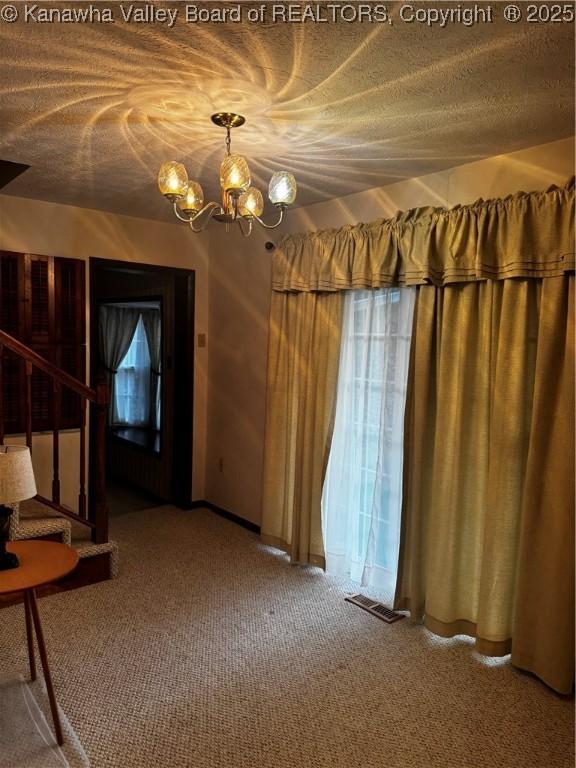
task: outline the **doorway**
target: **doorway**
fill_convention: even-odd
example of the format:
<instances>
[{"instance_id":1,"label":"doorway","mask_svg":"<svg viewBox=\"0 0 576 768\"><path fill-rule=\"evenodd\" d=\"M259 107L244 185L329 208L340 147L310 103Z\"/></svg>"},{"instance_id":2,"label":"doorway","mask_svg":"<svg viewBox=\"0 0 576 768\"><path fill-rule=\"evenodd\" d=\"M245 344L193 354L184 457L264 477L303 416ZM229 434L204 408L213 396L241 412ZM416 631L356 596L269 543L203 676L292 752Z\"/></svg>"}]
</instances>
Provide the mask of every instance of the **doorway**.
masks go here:
<instances>
[{"instance_id":1,"label":"doorway","mask_svg":"<svg viewBox=\"0 0 576 768\"><path fill-rule=\"evenodd\" d=\"M107 424L106 447L106 483L115 498L121 488L150 497L151 502L170 502L182 507L190 507L192 496L194 330L194 272L189 270L92 258L90 262L90 299L91 381L93 385L104 380L108 383L111 395Z\"/></svg>"}]
</instances>

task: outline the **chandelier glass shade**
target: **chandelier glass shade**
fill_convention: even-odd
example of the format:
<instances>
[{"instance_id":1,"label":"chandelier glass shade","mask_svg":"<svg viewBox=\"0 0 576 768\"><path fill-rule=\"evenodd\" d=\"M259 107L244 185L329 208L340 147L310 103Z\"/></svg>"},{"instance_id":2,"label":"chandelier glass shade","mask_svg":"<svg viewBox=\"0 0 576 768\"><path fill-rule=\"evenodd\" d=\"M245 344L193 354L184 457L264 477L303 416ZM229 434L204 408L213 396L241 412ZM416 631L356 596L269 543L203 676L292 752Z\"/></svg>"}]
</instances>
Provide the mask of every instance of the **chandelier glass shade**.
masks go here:
<instances>
[{"instance_id":1,"label":"chandelier glass shade","mask_svg":"<svg viewBox=\"0 0 576 768\"><path fill-rule=\"evenodd\" d=\"M251 185L251 175L246 159L240 155L231 153L231 129L243 125L245 121L244 117L233 113L217 113L210 118L217 125L226 129L226 154L220 166L221 203L211 202L204 204L204 193L198 181L190 180L183 164L176 161L169 161L162 164L158 174L158 187L160 192L172 205L177 218L188 223L194 232L201 232L212 219L226 224L227 230L231 223L238 223L243 235L247 236L251 233L254 220L266 229L276 228L282 222L285 208L295 202L297 187L294 175L286 171L275 172L271 178L268 191L269 200L279 212L278 220L273 223L265 223L261 218L264 211L264 200L261 191Z\"/></svg>"},{"instance_id":2,"label":"chandelier glass shade","mask_svg":"<svg viewBox=\"0 0 576 768\"><path fill-rule=\"evenodd\" d=\"M274 172L269 184L269 199L274 205L281 204L287 205L291 204L295 201L297 189L296 182L293 174L284 171Z\"/></svg>"},{"instance_id":3,"label":"chandelier glass shade","mask_svg":"<svg viewBox=\"0 0 576 768\"><path fill-rule=\"evenodd\" d=\"M182 213L190 215L194 214L201 210L204 204L204 198L203 191L199 183L192 181L188 181L186 193L184 196L177 200L177 207Z\"/></svg>"},{"instance_id":4,"label":"chandelier glass shade","mask_svg":"<svg viewBox=\"0 0 576 768\"><path fill-rule=\"evenodd\" d=\"M174 162L166 162L161 165L158 175L158 185L161 192L169 200L174 201L182 198L186 193L188 185L188 177L186 169L182 163Z\"/></svg>"},{"instance_id":5,"label":"chandelier glass shade","mask_svg":"<svg viewBox=\"0 0 576 768\"><path fill-rule=\"evenodd\" d=\"M238 207L240 215L246 218L262 215L264 208L264 202L262 194L256 187L249 187L246 191L241 194L238 203Z\"/></svg>"},{"instance_id":6,"label":"chandelier glass shade","mask_svg":"<svg viewBox=\"0 0 576 768\"><path fill-rule=\"evenodd\" d=\"M220 180L221 186L224 191L233 193L238 192L242 193L250 186L251 178L247 162L241 155L231 154L226 156L222 162L220 169Z\"/></svg>"}]
</instances>

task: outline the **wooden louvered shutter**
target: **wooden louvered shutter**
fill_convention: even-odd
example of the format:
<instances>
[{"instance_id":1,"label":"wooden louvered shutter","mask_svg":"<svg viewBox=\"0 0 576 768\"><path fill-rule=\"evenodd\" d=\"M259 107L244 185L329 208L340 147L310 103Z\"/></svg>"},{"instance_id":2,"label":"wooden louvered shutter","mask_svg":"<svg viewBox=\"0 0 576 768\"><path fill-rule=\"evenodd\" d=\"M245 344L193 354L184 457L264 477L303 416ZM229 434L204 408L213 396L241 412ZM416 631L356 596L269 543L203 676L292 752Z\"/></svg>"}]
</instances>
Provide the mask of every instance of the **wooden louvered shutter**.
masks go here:
<instances>
[{"instance_id":1,"label":"wooden louvered shutter","mask_svg":"<svg viewBox=\"0 0 576 768\"><path fill-rule=\"evenodd\" d=\"M10 252L1 252L0 257L0 328L15 337L21 339L25 334L25 296L23 292L25 266L23 257L19 254ZM19 359L8 350L4 350L3 361L3 390L0 394L3 399L6 433L22 431L21 427L24 422L23 400L24 384L24 372Z\"/></svg>"},{"instance_id":2,"label":"wooden louvered shutter","mask_svg":"<svg viewBox=\"0 0 576 768\"><path fill-rule=\"evenodd\" d=\"M85 279L84 262L71 259L55 258L55 295L57 311L55 315L56 324L55 343L56 364L65 371L81 381L85 380ZM61 415L63 428L78 426L80 415L80 400L78 396L67 389L62 390Z\"/></svg>"},{"instance_id":3,"label":"wooden louvered shutter","mask_svg":"<svg viewBox=\"0 0 576 768\"><path fill-rule=\"evenodd\" d=\"M83 381L85 374L85 309L84 262L78 260L5 252L0 252L0 328L21 341L42 356ZM25 428L25 380L23 363L5 350L3 373L3 391L6 434L23 432ZM48 430L52 428L52 385L50 379L37 369L33 369L32 384L32 427L34 431ZM79 424L79 406L76 396L64 389L62 393L62 414L60 428L74 428Z\"/></svg>"}]
</instances>

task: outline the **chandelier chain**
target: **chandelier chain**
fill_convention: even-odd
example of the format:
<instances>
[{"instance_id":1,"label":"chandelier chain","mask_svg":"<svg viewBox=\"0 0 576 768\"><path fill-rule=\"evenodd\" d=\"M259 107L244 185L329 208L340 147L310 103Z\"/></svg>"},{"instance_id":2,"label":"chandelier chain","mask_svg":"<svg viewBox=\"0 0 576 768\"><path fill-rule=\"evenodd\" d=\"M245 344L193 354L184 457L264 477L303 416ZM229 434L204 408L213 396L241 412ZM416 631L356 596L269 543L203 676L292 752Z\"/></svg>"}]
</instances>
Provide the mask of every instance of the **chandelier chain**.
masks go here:
<instances>
[{"instance_id":1,"label":"chandelier chain","mask_svg":"<svg viewBox=\"0 0 576 768\"><path fill-rule=\"evenodd\" d=\"M226 154L229 156L231 153L231 130L229 126L227 126L226 129L227 134L226 135Z\"/></svg>"}]
</instances>

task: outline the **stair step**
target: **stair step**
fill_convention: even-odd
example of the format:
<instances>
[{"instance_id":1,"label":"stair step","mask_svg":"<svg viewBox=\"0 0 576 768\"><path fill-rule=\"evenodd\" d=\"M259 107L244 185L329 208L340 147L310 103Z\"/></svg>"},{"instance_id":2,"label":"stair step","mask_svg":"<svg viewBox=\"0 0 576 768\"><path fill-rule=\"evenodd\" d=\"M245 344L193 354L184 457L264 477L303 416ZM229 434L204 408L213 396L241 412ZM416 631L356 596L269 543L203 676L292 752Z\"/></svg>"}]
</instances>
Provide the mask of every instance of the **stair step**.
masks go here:
<instances>
[{"instance_id":1,"label":"stair step","mask_svg":"<svg viewBox=\"0 0 576 768\"><path fill-rule=\"evenodd\" d=\"M63 518L56 518L52 517L41 519L27 519L21 520L17 529L15 538L20 540L45 537L51 535L60 535L61 542L76 549L80 558L83 559L108 553L110 554L110 577L115 578L118 573L119 552L117 543L112 541L100 544L96 544L82 539L71 539L72 527L69 522Z\"/></svg>"},{"instance_id":2,"label":"stair step","mask_svg":"<svg viewBox=\"0 0 576 768\"><path fill-rule=\"evenodd\" d=\"M15 532L15 538L19 540L26 539L39 538L53 534L60 535L61 542L68 545L72 544L71 530L71 526L69 522L63 518L51 518L21 518Z\"/></svg>"},{"instance_id":3,"label":"stair step","mask_svg":"<svg viewBox=\"0 0 576 768\"><path fill-rule=\"evenodd\" d=\"M97 544L90 542L77 542L73 541L72 545L78 552L80 559L84 559L108 553L110 554L110 578L116 578L118 574L119 562L119 549L117 543L113 541L109 541L101 544Z\"/></svg>"},{"instance_id":4,"label":"stair step","mask_svg":"<svg viewBox=\"0 0 576 768\"><path fill-rule=\"evenodd\" d=\"M34 499L30 499L20 504L19 509L14 512L12 517L11 538L21 540L36 538L54 538L76 549L82 562L87 563L92 557L96 561L88 568L88 573L96 573L99 581L102 577L102 566L107 572L106 578L114 578L118 575L119 563L119 552L118 545L112 541L101 544L95 544L90 540L91 533L88 527L59 515L56 511L49 508Z\"/></svg>"},{"instance_id":5,"label":"stair step","mask_svg":"<svg viewBox=\"0 0 576 768\"><path fill-rule=\"evenodd\" d=\"M119 569L119 546L113 541L101 544L94 544L91 540L91 531L89 527L60 515L57 511L34 499L29 499L15 506L10 520L10 539L20 540L33 539L49 539L59 541L76 549L80 559L78 566L71 574L57 583L46 585L38 590L39 596L51 594L64 590L73 589L117 577ZM0 608L21 601L21 595L9 595L0 597Z\"/></svg>"},{"instance_id":6,"label":"stair step","mask_svg":"<svg viewBox=\"0 0 576 768\"><path fill-rule=\"evenodd\" d=\"M109 554L109 578L116 578L119 570L119 549L117 543L113 541L100 544L95 544L89 540L72 538L72 527L68 521L62 518L53 518L21 520L16 531L15 539L20 540L58 536L60 541L76 549L81 560L85 560L94 557Z\"/></svg>"},{"instance_id":7,"label":"stair step","mask_svg":"<svg viewBox=\"0 0 576 768\"><path fill-rule=\"evenodd\" d=\"M31 519L46 518L63 519L56 511L33 498L19 503L19 515L20 519Z\"/></svg>"}]
</instances>

